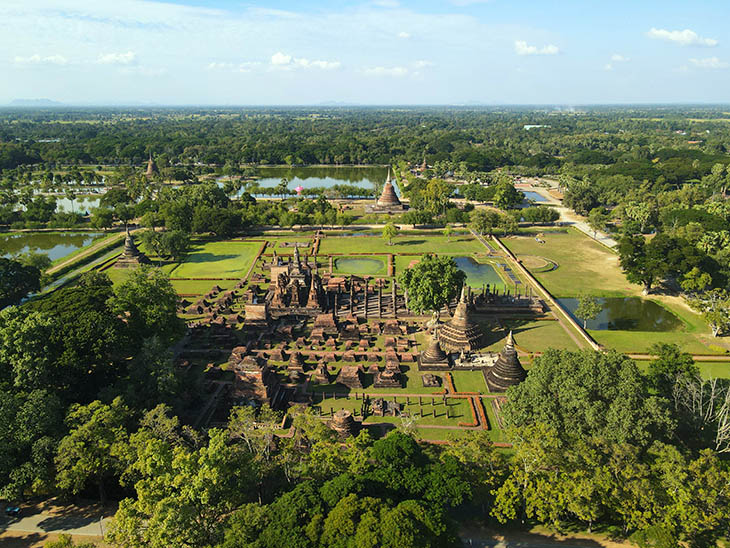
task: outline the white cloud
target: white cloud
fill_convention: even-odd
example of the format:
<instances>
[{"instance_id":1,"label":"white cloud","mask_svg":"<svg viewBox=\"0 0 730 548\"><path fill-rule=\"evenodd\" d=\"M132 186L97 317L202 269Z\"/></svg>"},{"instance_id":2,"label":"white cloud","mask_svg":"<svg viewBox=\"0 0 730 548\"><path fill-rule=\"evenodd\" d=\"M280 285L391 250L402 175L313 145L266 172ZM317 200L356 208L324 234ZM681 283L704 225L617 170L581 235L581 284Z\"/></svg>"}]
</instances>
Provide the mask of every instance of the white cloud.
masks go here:
<instances>
[{"instance_id":1,"label":"white cloud","mask_svg":"<svg viewBox=\"0 0 730 548\"><path fill-rule=\"evenodd\" d=\"M604 66L604 70L609 71L613 70L613 65L611 63L608 63Z\"/></svg>"},{"instance_id":2,"label":"white cloud","mask_svg":"<svg viewBox=\"0 0 730 548\"><path fill-rule=\"evenodd\" d=\"M433 66L434 64L433 62L426 60L417 60L413 65L415 69L420 69Z\"/></svg>"},{"instance_id":3,"label":"white cloud","mask_svg":"<svg viewBox=\"0 0 730 548\"><path fill-rule=\"evenodd\" d=\"M291 63L292 57L281 52L276 52L278 53L273 54L271 58L271 65L287 65Z\"/></svg>"},{"instance_id":4,"label":"white cloud","mask_svg":"<svg viewBox=\"0 0 730 548\"><path fill-rule=\"evenodd\" d=\"M379 7L390 8L396 8L400 7L400 2L397 0L373 0L372 4Z\"/></svg>"},{"instance_id":5,"label":"white cloud","mask_svg":"<svg viewBox=\"0 0 730 548\"><path fill-rule=\"evenodd\" d=\"M614 62L626 62L630 61L630 59L620 54L613 54L611 57L611 61Z\"/></svg>"},{"instance_id":6,"label":"white cloud","mask_svg":"<svg viewBox=\"0 0 730 548\"><path fill-rule=\"evenodd\" d=\"M102 64L127 65L135 64L136 60L136 53L132 51L128 51L123 53L116 53L100 54L97 60L97 63Z\"/></svg>"},{"instance_id":7,"label":"white cloud","mask_svg":"<svg viewBox=\"0 0 730 548\"><path fill-rule=\"evenodd\" d=\"M519 40L514 42L515 52L519 55L555 55L561 52L557 46L550 44L546 45L541 48L534 46L528 45L526 41Z\"/></svg>"},{"instance_id":8,"label":"white cloud","mask_svg":"<svg viewBox=\"0 0 730 548\"><path fill-rule=\"evenodd\" d=\"M65 65L69 62L63 55L57 55L43 56L36 54L28 57L16 56L14 59L14 63L20 65Z\"/></svg>"},{"instance_id":9,"label":"white cloud","mask_svg":"<svg viewBox=\"0 0 730 548\"><path fill-rule=\"evenodd\" d=\"M212 70L233 69L234 65L232 63L224 62L212 62L207 65L208 70Z\"/></svg>"},{"instance_id":10,"label":"white cloud","mask_svg":"<svg viewBox=\"0 0 730 548\"><path fill-rule=\"evenodd\" d=\"M251 72L255 68L259 67L262 64L259 62L254 62L248 61L250 62L243 62L238 65L235 70L237 72L246 73Z\"/></svg>"},{"instance_id":11,"label":"white cloud","mask_svg":"<svg viewBox=\"0 0 730 548\"><path fill-rule=\"evenodd\" d=\"M398 66L391 67L375 66L377 67L366 68L364 71L365 74L371 76L379 76L402 77L408 75L409 71L408 67Z\"/></svg>"},{"instance_id":12,"label":"white cloud","mask_svg":"<svg viewBox=\"0 0 730 548\"><path fill-rule=\"evenodd\" d=\"M668 41L684 46L693 46L714 47L719 42L715 39L701 37L694 31L689 29L672 31L664 29L651 28L647 33L647 37L654 39Z\"/></svg>"},{"instance_id":13,"label":"white cloud","mask_svg":"<svg viewBox=\"0 0 730 548\"><path fill-rule=\"evenodd\" d=\"M296 58L290 55L278 52L271 56L271 65L276 68L282 69L305 68L316 68L324 70L332 70L340 67L341 63L337 61L311 60L304 58Z\"/></svg>"},{"instance_id":14,"label":"white cloud","mask_svg":"<svg viewBox=\"0 0 730 548\"><path fill-rule=\"evenodd\" d=\"M403 39L407 39L411 37L411 36L408 32L402 31L399 33L398 33L397 37Z\"/></svg>"},{"instance_id":15,"label":"white cloud","mask_svg":"<svg viewBox=\"0 0 730 548\"><path fill-rule=\"evenodd\" d=\"M451 0L451 3L457 6L464 7L479 4L484 4L489 2L492 0Z\"/></svg>"},{"instance_id":16,"label":"white cloud","mask_svg":"<svg viewBox=\"0 0 730 548\"><path fill-rule=\"evenodd\" d=\"M722 61L717 57L709 57L700 59L692 58L688 60L696 67L707 69L721 69L726 68L730 65L726 62Z\"/></svg>"}]
</instances>

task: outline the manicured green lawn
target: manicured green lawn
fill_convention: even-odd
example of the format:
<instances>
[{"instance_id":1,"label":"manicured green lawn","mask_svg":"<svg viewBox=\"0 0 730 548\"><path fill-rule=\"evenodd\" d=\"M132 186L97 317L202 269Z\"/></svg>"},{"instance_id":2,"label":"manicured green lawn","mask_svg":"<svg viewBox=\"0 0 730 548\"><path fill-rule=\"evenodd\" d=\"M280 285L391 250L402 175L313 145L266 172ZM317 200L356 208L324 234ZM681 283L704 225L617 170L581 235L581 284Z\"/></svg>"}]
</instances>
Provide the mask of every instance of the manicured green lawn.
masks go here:
<instances>
[{"instance_id":1,"label":"manicured green lawn","mask_svg":"<svg viewBox=\"0 0 730 548\"><path fill-rule=\"evenodd\" d=\"M485 247L470 235L451 236L449 240L443 235L400 235L393 239L393 246L389 245L379 236L334 237L330 236L323 238L320 245L320 255L326 254L377 253L393 254L404 253L415 253L419 254L430 253L453 255L470 255L474 253L486 253Z\"/></svg>"},{"instance_id":2,"label":"manicured green lawn","mask_svg":"<svg viewBox=\"0 0 730 548\"><path fill-rule=\"evenodd\" d=\"M486 384L483 375L481 371L453 371L452 376L455 388L457 392L475 392L484 394L488 392Z\"/></svg>"},{"instance_id":3,"label":"manicured green lawn","mask_svg":"<svg viewBox=\"0 0 730 548\"><path fill-rule=\"evenodd\" d=\"M706 379L711 378L717 378L730 379L730 362L696 362L696 365L699 367L702 377Z\"/></svg>"},{"instance_id":4,"label":"manicured green lawn","mask_svg":"<svg viewBox=\"0 0 730 548\"><path fill-rule=\"evenodd\" d=\"M231 277L244 277L254 260L261 246L261 242L252 242L242 241L240 242L214 242L198 243L193 245L190 252L181 264L176 267L170 268L169 273L171 277L189 278L194 277L212 277L216 278Z\"/></svg>"},{"instance_id":5,"label":"manicured green lawn","mask_svg":"<svg viewBox=\"0 0 730 548\"><path fill-rule=\"evenodd\" d=\"M507 333L512 330L517 346L529 352L542 352L550 348L555 348L577 350L577 345L558 321L552 320L503 320L503 328L489 329L488 325L483 328L485 334L485 341L489 350L498 352L502 350Z\"/></svg>"}]
</instances>

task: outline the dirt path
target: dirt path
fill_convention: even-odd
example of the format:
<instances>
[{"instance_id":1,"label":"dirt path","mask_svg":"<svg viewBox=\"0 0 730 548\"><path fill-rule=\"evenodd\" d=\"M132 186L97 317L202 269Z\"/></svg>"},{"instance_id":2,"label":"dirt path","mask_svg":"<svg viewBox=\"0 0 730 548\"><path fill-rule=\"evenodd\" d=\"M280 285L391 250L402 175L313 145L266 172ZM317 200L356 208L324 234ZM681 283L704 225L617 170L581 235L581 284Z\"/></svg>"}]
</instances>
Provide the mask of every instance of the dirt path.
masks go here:
<instances>
[{"instance_id":1,"label":"dirt path","mask_svg":"<svg viewBox=\"0 0 730 548\"><path fill-rule=\"evenodd\" d=\"M562 205L562 201L551 195L548 190L540 186L535 186L530 179L527 184L519 185L515 185L524 190L531 191L537 193L545 199L545 203L552 205L556 211L560 212L560 222L570 224L593 239L611 248L617 247L617 241L604 232L597 231L594 236L594 232L587 223L585 218L576 214L568 208Z\"/></svg>"}]
</instances>

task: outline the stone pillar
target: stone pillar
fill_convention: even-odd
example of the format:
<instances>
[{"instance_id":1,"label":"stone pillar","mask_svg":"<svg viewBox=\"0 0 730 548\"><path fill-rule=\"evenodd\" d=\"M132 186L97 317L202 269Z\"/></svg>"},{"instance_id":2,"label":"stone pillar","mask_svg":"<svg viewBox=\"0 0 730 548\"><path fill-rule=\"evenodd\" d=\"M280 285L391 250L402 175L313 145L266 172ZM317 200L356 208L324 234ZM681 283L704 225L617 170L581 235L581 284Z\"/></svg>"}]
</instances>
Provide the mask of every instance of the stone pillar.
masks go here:
<instances>
[{"instance_id":1,"label":"stone pillar","mask_svg":"<svg viewBox=\"0 0 730 548\"><path fill-rule=\"evenodd\" d=\"M351 276L350 279L350 314L354 314L354 280Z\"/></svg>"},{"instance_id":2,"label":"stone pillar","mask_svg":"<svg viewBox=\"0 0 730 548\"><path fill-rule=\"evenodd\" d=\"M368 314L368 278L365 278L364 283L364 316L367 320Z\"/></svg>"},{"instance_id":3,"label":"stone pillar","mask_svg":"<svg viewBox=\"0 0 730 548\"><path fill-rule=\"evenodd\" d=\"M382 294L383 280L379 278L378 291L378 317L382 319L382 305L383 307L382 298Z\"/></svg>"}]
</instances>

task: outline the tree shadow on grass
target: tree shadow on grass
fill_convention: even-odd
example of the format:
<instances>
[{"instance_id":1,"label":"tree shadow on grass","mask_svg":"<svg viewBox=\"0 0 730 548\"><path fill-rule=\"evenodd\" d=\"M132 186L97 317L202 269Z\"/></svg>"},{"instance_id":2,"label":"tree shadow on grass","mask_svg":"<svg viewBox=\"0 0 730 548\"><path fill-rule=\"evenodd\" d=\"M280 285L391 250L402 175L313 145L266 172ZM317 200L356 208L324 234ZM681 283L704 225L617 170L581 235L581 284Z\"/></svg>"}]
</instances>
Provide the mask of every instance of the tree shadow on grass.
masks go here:
<instances>
[{"instance_id":1,"label":"tree shadow on grass","mask_svg":"<svg viewBox=\"0 0 730 548\"><path fill-rule=\"evenodd\" d=\"M426 240L403 240L399 241L394 239L393 243L393 247L422 245L426 243Z\"/></svg>"},{"instance_id":2,"label":"tree shadow on grass","mask_svg":"<svg viewBox=\"0 0 730 548\"><path fill-rule=\"evenodd\" d=\"M223 255L219 255L212 253L204 252L206 253L196 252L188 255L184 262L187 263L196 263L215 262L228 260L233 259L240 257L240 255L235 255L229 254Z\"/></svg>"}]
</instances>

